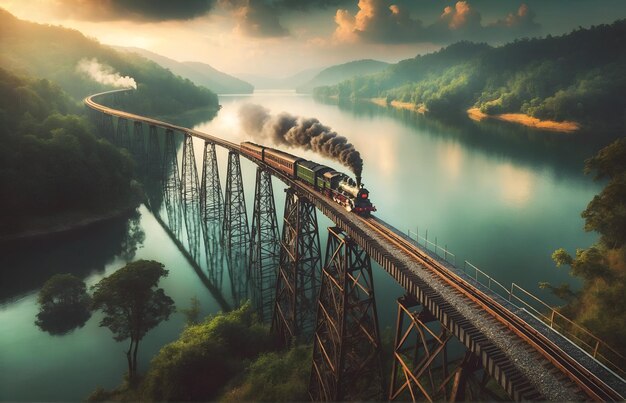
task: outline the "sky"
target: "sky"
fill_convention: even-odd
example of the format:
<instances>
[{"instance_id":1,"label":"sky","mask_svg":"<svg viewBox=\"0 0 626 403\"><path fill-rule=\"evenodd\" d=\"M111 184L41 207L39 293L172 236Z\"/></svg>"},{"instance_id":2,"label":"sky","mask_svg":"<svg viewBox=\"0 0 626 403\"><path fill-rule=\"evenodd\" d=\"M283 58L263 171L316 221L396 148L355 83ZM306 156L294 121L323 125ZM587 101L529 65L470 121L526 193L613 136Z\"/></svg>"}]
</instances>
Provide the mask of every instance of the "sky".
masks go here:
<instances>
[{"instance_id":1,"label":"sky","mask_svg":"<svg viewBox=\"0 0 626 403\"><path fill-rule=\"evenodd\" d=\"M393 62L430 52L460 40L479 41L497 45L519 38L563 34L577 28L611 22L626 17L626 0L478 0L456 1L430 0L107 0L0 0L0 6L22 19L76 29L105 44L143 48L179 61L201 61L227 73L237 75L249 74L277 78L289 76L304 70L368 58Z\"/></svg>"}]
</instances>

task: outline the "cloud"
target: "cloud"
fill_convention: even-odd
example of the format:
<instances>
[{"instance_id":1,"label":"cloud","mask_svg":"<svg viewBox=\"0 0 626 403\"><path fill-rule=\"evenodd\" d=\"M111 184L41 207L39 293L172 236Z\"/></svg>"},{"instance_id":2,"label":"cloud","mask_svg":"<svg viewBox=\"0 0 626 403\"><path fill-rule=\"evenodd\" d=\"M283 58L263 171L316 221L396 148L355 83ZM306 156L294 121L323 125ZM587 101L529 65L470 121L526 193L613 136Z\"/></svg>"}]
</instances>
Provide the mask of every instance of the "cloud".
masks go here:
<instances>
[{"instance_id":1,"label":"cloud","mask_svg":"<svg viewBox=\"0 0 626 403\"><path fill-rule=\"evenodd\" d=\"M207 14L213 7L217 0L186 0L182 1L166 0L56 0L56 15L94 21L107 21L120 20L143 21L189 20Z\"/></svg>"},{"instance_id":2,"label":"cloud","mask_svg":"<svg viewBox=\"0 0 626 403\"><path fill-rule=\"evenodd\" d=\"M510 40L521 35L534 33L538 31L540 26L535 20L535 15L526 4L522 4L516 13L510 13L504 18L486 25L482 25L482 17L479 11L472 7L469 1L458 1L452 6L447 6L436 20L427 25L418 19L411 16L410 12L389 0L359 0L358 5L359 10L354 15L345 9L338 9L335 15L336 28L333 37L339 42L404 43L430 42L435 43L445 43L457 40L472 40L479 41L496 39L500 41Z\"/></svg>"},{"instance_id":3,"label":"cloud","mask_svg":"<svg viewBox=\"0 0 626 403\"><path fill-rule=\"evenodd\" d=\"M335 21L337 25L334 36L338 41L351 42L362 40L373 42L410 42L420 35L423 30L420 21L411 18L407 9L394 4L389 4L389 0L360 0L358 4L359 10L354 16L347 10L343 9L336 10Z\"/></svg>"},{"instance_id":4,"label":"cloud","mask_svg":"<svg viewBox=\"0 0 626 403\"><path fill-rule=\"evenodd\" d=\"M263 37L278 37L288 35L288 31L281 25L279 18L279 10L272 4L266 1L260 0L222 0L221 4L234 10L233 13L237 21L236 31L246 36Z\"/></svg>"}]
</instances>

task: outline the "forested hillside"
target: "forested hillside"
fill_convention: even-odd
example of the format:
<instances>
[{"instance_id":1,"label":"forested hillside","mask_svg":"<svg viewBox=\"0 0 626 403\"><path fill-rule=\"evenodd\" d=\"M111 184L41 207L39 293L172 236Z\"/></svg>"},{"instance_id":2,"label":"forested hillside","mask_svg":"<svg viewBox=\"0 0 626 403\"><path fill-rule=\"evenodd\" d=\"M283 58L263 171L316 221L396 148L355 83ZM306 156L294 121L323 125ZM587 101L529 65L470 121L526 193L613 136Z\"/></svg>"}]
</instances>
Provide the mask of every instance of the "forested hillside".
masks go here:
<instances>
[{"instance_id":1,"label":"forested hillside","mask_svg":"<svg viewBox=\"0 0 626 403\"><path fill-rule=\"evenodd\" d=\"M311 93L315 87L329 85L333 85L356 76L367 75L377 73L385 69L390 64L383 62L370 59L359 60L329 67L323 70L319 73L311 80L295 89L300 93Z\"/></svg>"},{"instance_id":2,"label":"forested hillside","mask_svg":"<svg viewBox=\"0 0 626 403\"><path fill-rule=\"evenodd\" d=\"M84 36L81 32L64 28L22 21L0 8L0 66L10 71L39 78L46 78L57 83L74 99L79 100L89 94L113 88L115 80L121 85L133 80L137 83L137 91L132 93L129 102L133 112L156 115L176 114L190 109L201 108L218 108L217 96L208 89L197 87L190 81L176 76L169 71L142 57L132 54L123 54Z\"/></svg>"},{"instance_id":3,"label":"forested hillside","mask_svg":"<svg viewBox=\"0 0 626 403\"><path fill-rule=\"evenodd\" d=\"M469 108L475 107L488 114L511 113L523 113L541 119L560 121L575 121L589 127L626 128L626 99L623 95L626 90L626 20L621 20L609 25L602 25L586 29L580 28L564 36L517 40L499 47L463 42L452 45L437 52L402 61L377 74L354 78L334 86L317 88L316 96L344 99L386 98L387 102L396 101L406 102L423 107L432 114L443 115L455 112L463 113Z\"/></svg>"},{"instance_id":4,"label":"forested hillside","mask_svg":"<svg viewBox=\"0 0 626 403\"><path fill-rule=\"evenodd\" d=\"M81 110L58 86L45 79L21 78L0 68L0 193L0 209L2 216L0 223L0 236L68 224L72 221L62 214L73 214L74 218L83 218L118 209L128 208L133 200L132 182L133 168L131 159L106 141L98 140L91 132L92 128L85 118L71 113ZM40 221L53 216L58 221Z\"/></svg>"}]
</instances>

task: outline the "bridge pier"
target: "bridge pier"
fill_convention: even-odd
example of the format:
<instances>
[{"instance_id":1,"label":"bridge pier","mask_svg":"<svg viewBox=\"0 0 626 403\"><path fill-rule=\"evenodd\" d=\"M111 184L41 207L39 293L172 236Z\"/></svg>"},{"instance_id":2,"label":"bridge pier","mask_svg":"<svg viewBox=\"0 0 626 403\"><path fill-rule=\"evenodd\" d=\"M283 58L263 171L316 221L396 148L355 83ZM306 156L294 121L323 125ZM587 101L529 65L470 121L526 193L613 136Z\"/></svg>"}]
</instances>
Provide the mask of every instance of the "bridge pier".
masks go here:
<instances>
[{"instance_id":1,"label":"bridge pier","mask_svg":"<svg viewBox=\"0 0 626 403\"><path fill-rule=\"evenodd\" d=\"M180 239L182 228L180 181L177 156L175 133L173 130L167 128L165 136L164 161L163 166L163 192L165 196L165 201L169 226L171 231Z\"/></svg>"},{"instance_id":2,"label":"bridge pier","mask_svg":"<svg viewBox=\"0 0 626 403\"><path fill-rule=\"evenodd\" d=\"M272 333L277 334L286 347L296 337L308 338L312 336L318 297L318 286L321 258L321 252L315 206L307 199L297 195L295 189L289 188L286 192L286 198L279 264L271 329Z\"/></svg>"},{"instance_id":3,"label":"bridge pier","mask_svg":"<svg viewBox=\"0 0 626 403\"><path fill-rule=\"evenodd\" d=\"M249 276L252 282L252 289L255 306L263 322L271 320L276 282L276 272L279 261L280 252L279 233L271 177L268 171L258 167L256 173L256 182L251 234Z\"/></svg>"},{"instance_id":4,"label":"bridge pier","mask_svg":"<svg viewBox=\"0 0 626 403\"><path fill-rule=\"evenodd\" d=\"M202 174L200 193L200 210L206 232L207 249L212 251L212 253L216 251L217 241L219 239L224 218L224 204L219 175L215 144L207 141L204 144Z\"/></svg>"},{"instance_id":5,"label":"bridge pier","mask_svg":"<svg viewBox=\"0 0 626 403\"><path fill-rule=\"evenodd\" d=\"M224 209L224 218L222 230L222 243L228 256L233 257L238 255L243 256L248 256L248 249L250 245L250 237L241 170L239 154L229 150Z\"/></svg>"},{"instance_id":6,"label":"bridge pier","mask_svg":"<svg viewBox=\"0 0 626 403\"><path fill-rule=\"evenodd\" d=\"M131 149L131 153L133 156L141 173L145 165L145 142L142 122L138 121L135 121L133 127L133 139Z\"/></svg>"},{"instance_id":7,"label":"bridge pier","mask_svg":"<svg viewBox=\"0 0 626 403\"><path fill-rule=\"evenodd\" d=\"M189 252L196 262L199 262L201 250L201 245L203 245L203 232L200 214L200 194L197 169L194 152L193 142L193 138L190 134L186 133L183 145L183 155L181 181L181 199L182 203L189 248Z\"/></svg>"},{"instance_id":8,"label":"bridge pier","mask_svg":"<svg viewBox=\"0 0 626 403\"><path fill-rule=\"evenodd\" d=\"M384 391L381 356L381 346L370 258L365 251L337 227L330 227L324 267L322 273L314 339L312 367L308 393L313 401L377 401L383 399Z\"/></svg>"},{"instance_id":9,"label":"bridge pier","mask_svg":"<svg viewBox=\"0 0 626 403\"><path fill-rule=\"evenodd\" d=\"M128 121L126 118L118 117L116 134L115 143L117 146L125 148L130 150L130 139L128 127Z\"/></svg>"},{"instance_id":10,"label":"bridge pier","mask_svg":"<svg viewBox=\"0 0 626 403\"><path fill-rule=\"evenodd\" d=\"M112 115L107 114L103 114L102 117L101 133L102 137L108 140L109 140L109 142L113 143L114 139L114 132L113 120Z\"/></svg>"},{"instance_id":11,"label":"bridge pier","mask_svg":"<svg viewBox=\"0 0 626 403\"><path fill-rule=\"evenodd\" d=\"M149 127L148 147L147 156L147 173L149 180L154 181L161 181L162 167L160 145L157 126L151 124Z\"/></svg>"},{"instance_id":12,"label":"bridge pier","mask_svg":"<svg viewBox=\"0 0 626 403\"><path fill-rule=\"evenodd\" d=\"M464 400L466 390L472 394L471 389L467 387L469 379L475 371L481 368L481 364L478 358L470 351L466 351L464 358L458 362L456 368L450 369L447 346L454 337L443 325L438 333L426 325L437 320L432 313L410 296L405 296L398 299L398 313L388 400L392 401L397 400L404 401L409 400L448 400L453 401ZM478 400L479 394L470 396L470 400ZM481 387L480 394L485 386L483 381ZM409 321L405 327L405 319Z\"/></svg>"}]
</instances>

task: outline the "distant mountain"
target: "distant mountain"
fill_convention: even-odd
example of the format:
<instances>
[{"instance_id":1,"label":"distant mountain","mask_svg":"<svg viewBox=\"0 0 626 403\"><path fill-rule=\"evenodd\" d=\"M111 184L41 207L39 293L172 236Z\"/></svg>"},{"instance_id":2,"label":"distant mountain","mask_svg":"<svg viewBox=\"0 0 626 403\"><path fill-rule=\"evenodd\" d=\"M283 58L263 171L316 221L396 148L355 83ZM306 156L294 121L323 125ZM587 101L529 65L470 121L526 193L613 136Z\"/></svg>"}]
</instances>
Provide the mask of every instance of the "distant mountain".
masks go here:
<instances>
[{"instance_id":1,"label":"distant mountain","mask_svg":"<svg viewBox=\"0 0 626 403\"><path fill-rule=\"evenodd\" d=\"M315 87L333 85L356 76L361 76L378 73L387 68L390 64L383 62L370 59L365 59L346 63L329 67L323 70L310 80L304 84L297 87L296 90L300 93L311 93Z\"/></svg>"},{"instance_id":2,"label":"distant mountain","mask_svg":"<svg viewBox=\"0 0 626 403\"><path fill-rule=\"evenodd\" d=\"M254 75L252 74L241 74L240 76L253 84L256 89L289 89L293 90L314 78L324 68L310 68L290 76L282 78L272 78Z\"/></svg>"},{"instance_id":3,"label":"distant mountain","mask_svg":"<svg viewBox=\"0 0 626 403\"><path fill-rule=\"evenodd\" d=\"M127 94L123 99L129 111L141 114L162 115L177 115L181 112L201 108L218 109L218 97L208 89L196 86L191 82L178 77L157 64L138 55L119 52L90 38L75 30L20 20L0 7L0 67L20 76L31 76L35 78L44 78L60 85L62 89L77 101L88 95L113 88L117 85L126 87L136 85L137 90Z\"/></svg>"},{"instance_id":4,"label":"distant mountain","mask_svg":"<svg viewBox=\"0 0 626 403\"><path fill-rule=\"evenodd\" d=\"M114 47L120 51L136 53L148 59L153 61L163 67L168 69L175 74L188 79L197 85L203 86L217 93L227 94L238 93L253 93L254 87L249 83L220 71L207 64L199 62L179 62L144 49L132 47Z\"/></svg>"}]
</instances>

